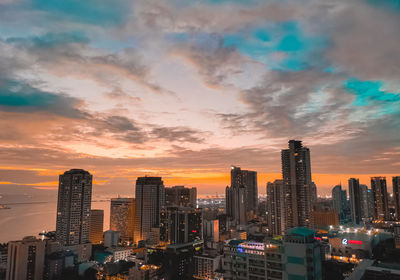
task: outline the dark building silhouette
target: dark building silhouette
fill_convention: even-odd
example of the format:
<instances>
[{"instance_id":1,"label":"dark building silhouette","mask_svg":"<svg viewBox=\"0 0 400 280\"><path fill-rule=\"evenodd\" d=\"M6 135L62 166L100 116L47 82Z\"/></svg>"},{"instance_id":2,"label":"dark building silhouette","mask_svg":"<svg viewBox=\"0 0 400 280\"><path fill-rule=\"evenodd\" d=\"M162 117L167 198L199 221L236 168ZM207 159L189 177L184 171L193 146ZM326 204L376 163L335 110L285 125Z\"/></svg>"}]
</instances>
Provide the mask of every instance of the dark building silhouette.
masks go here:
<instances>
[{"instance_id":1,"label":"dark building silhouette","mask_svg":"<svg viewBox=\"0 0 400 280\"><path fill-rule=\"evenodd\" d=\"M282 150L281 154L282 162L282 168L283 182L287 190L286 195L288 199L285 203L286 216L288 228L299 226L302 227L311 227L313 222L313 204L316 198L316 188L311 179L311 174L310 151L307 147L303 147L301 141L289 140L289 149Z\"/></svg>"},{"instance_id":2,"label":"dark building silhouette","mask_svg":"<svg viewBox=\"0 0 400 280\"><path fill-rule=\"evenodd\" d=\"M162 206L165 204L165 198L164 185L161 177L139 177L136 182L135 199L134 241L137 242L144 240L148 240L152 231L152 228L160 226L160 215Z\"/></svg>"},{"instance_id":3,"label":"dark building silhouette","mask_svg":"<svg viewBox=\"0 0 400 280\"><path fill-rule=\"evenodd\" d=\"M177 206L196 207L197 201L197 189L195 188L187 188L183 186L176 186L169 188L165 188L165 206Z\"/></svg>"},{"instance_id":4,"label":"dark building silhouette","mask_svg":"<svg viewBox=\"0 0 400 280\"><path fill-rule=\"evenodd\" d=\"M273 183L269 182L267 183L267 187L266 191L267 195L266 211L267 213L269 230L271 235L280 235L284 233L287 228L285 206L285 191L284 187L283 180L275 180Z\"/></svg>"},{"instance_id":5,"label":"dark building silhouette","mask_svg":"<svg viewBox=\"0 0 400 280\"><path fill-rule=\"evenodd\" d=\"M394 176L392 179L393 193L395 208L395 216L396 220L400 221L400 176Z\"/></svg>"},{"instance_id":6,"label":"dark building silhouette","mask_svg":"<svg viewBox=\"0 0 400 280\"><path fill-rule=\"evenodd\" d=\"M200 240L202 236L202 209L191 208L187 207L166 207L162 208L160 216L160 240L172 244L177 244L193 242L196 240Z\"/></svg>"},{"instance_id":7,"label":"dark building silhouette","mask_svg":"<svg viewBox=\"0 0 400 280\"><path fill-rule=\"evenodd\" d=\"M231 186L226 186L226 214L233 220L235 224L246 224L248 218L257 213L258 199L257 172L253 171L243 170L239 167L231 166Z\"/></svg>"},{"instance_id":8,"label":"dark building silhouette","mask_svg":"<svg viewBox=\"0 0 400 280\"><path fill-rule=\"evenodd\" d=\"M355 225L359 225L362 221L362 217L361 198L361 191L359 181L359 179L354 178L350 178L348 182L349 191L350 205L350 211L352 223Z\"/></svg>"},{"instance_id":9,"label":"dark building silhouette","mask_svg":"<svg viewBox=\"0 0 400 280\"><path fill-rule=\"evenodd\" d=\"M378 220L384 221L385 220L389 220L390 216L388 205L388 196L387 191L386 178L384 177L371 177L371 189L373 194L374 200L374 218Z\"/></svg>"},{"instance_id":10,"label":"dark building silhouette","mask_svg":"<svg viewBox=\"0 0 400 280\"><path fill-rule=\"evenodd\" d=\"M341 185L336 185L332 190L332 194L333 210L337 212L339 216L339 220L342 222L347 219L346 215L348 206L347 205L347 194L346 190L343 190Z\"/></svg>"}]
</instances>

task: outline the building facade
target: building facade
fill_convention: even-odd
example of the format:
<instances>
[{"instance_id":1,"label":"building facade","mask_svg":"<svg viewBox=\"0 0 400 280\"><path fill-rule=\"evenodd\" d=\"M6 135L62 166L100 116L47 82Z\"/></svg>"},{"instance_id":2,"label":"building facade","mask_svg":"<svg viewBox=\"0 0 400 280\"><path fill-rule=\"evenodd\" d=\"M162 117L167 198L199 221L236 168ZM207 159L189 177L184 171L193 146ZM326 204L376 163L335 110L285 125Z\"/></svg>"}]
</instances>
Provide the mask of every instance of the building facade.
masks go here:
<instances>
[{"instance_id":1,"label":"building facade","mask_svg":"<svg viewBox=\"0 0 400 280\"><path fill-rule=\"evenodd\" d=\"M89 243L90 216L92 189L92 175L87 171L80 169L71 169L70 171L66 171L64 174L59 176L59 182L56 229L56 239L64 246L74 246Z\"/></svg>"},{"instance_id":2,"label":"building facade","mask_svg":"<svg viewBox=\"0 0 400 280\"><path fill-rule=\"evenodd\" d=\"M104 217L104 210L96 209L94 209L90 211L90 225L89 238L91 243L94 244L99 244L103 242L103 237Z\"/></svg>"},{"instance_id":3,"label":"building facade","mask_svg":"<svg viewBox=\"0 0 400 280\"><path fill-rule=\"evenodd\" d=\"M285 193L288 199L285 205L285 211L287 214L287 220L288 228L299 226L304 227L310 227L313 223L313 205L316 195L316 189L311 179L311 172L310 151L307 147L303 147L301 141L289 140L289 149L282 150L281 154L282 162L282 168L283 182L287 189L287 193Z\"/></svg>"},{"instance_id":4,"label":"building facade","mask_svg":"<svg viewBox=\"0 0 400 280\"><path fill-rule=\"evenodd\" d=\"M267 184L267 190L266 188L267 198L266 208L268 223L269 231L271 235L280 235L284 234L284 233L287 228L285 206L285 187L282 180L275 180L273 183L269 182Z\"/></svg>"},{"instance_id":5,"label":"building facade","mask_svg":"<svg viewBox=\"0 0 400 280\"><path fill-rule=\"evenodd\" d=\"M361 224L362 220L361 196L361 192L360 188L359 179L354 178L350 178L348 182L349 191L350 207L351 220L354 225L357 225Z\"/></svg>"},{"instance_id":6,"label":"building facade","mask_svg":"<svg viewBox=\"0 0 400 280\"><path fill-rule=\"evenodd\" d=\"M111 198L110 217L110 230L117 231L119 232L119 235L122 242L132 243L134 240L134 228L135 198Z\"/></svg>"},{"instance_id":7,"label":"building facade","mask_svg":"<svg viewBox=\"0 0 400 280\"><path fill-rule=\"evenodd\" d=\"M231 186L226 186L226 213L234 222L234 224L246 224L248 219L251 219L257 211L258 203L258 193L257 176L257 172L253 171L243 170L239 167L233 166L231 168Z\"/></svg>"},{"instance_id":8,"label":"building facade","mask_svg":"<svg viewBox=\"0 0 400 280\"><path fill-rule=\"evenodd\" d=\"M374 200L374 219L382 221L389 220L390 216L388 205L388 198L386 182L386 177L371 177L371 189L373 194Z\"/></svg>"},{"instance_id":9,"label":"building facade","mask_svg":"<svg viewBox=\"0 0 400 280\"><path fill-rule=\"evenodd\" d=\"M370 211L374 209L372 208L370 204L371 200L371 191L367 186L367 185L360 184L360 192L361 202L360 200L361 208L361 217L364 222L365 222L372 219L374 215L373 211Z\"/></svg>"},{"instance_id":10,"label":"building facade","mask_svg":"<svg viewBox=\"0 0 400 280\"><path fill-rule=\"evenodd\" d=\"M320 243L315 240L315 235L314 231L304 228L291 228L285 235L283 239L284 255L284 280L299 279L305 279L322 280L322 272Z\"/></svg>"},{"instance_id":11,"label":"building facade","mask_svg":"<svg viewBox=\"0 0 400 280\"><path fill-rule=\"evenodd\" d=\"M45 263L45 242L34 237L30 236L26 237L19 241L13 241L9 242L8 247L8 263L7 267L6 280L42 280L44 271Z\"/></svg>"},{"instance_id":12,"label":"building facade","mask_svg":"<svg viewBox=\"0 0 400 280\"><path fill-rule=\"evenodd\" d=\"M207 251L202 254L194 255L194 272L193 279L212 280L223 279L221 273L218 272L220 266L221 258L222 256L218 254L214 251Z\"/></svg>"},{"instance_id":13,"label":"building facade","mask_svg":"<svg viewBox=\"0 0 400 280\"><path fill-rule=\"evenodd\" d=\"M151 229L154 227L159 227L160 223L160 217L161 209L165 203L165 196L164 185L161 177L139 177L136 182L135 199L135 203L134 238L135 242L146 240L150 237Z\"/></svg>"},{"instance_id":14,"label":"building facade","mask_svg":"<svg viewBox=\"0 0 400 280\"><path fill-rule=\"evenodd\" d=\"M400 176L394 176L392 179L393 193L395 208L395 219L398 221L400 221Z\"/></svg>"},{"instance_id":15,"label":"building facade","mask_svg":"<svg viewBox=\"0 0 400 280\"><path fill-rule=\"evenodd\" d=\"M172 244L181 244L193 242L196 240L202 239L202 209L191 208L187 207L166 207L162 208L160 216L160 241L166 242Z\"/></svg>"},{"instance_id":16,"label":"building facade","mask_svg":"<svg viewBox=\"0 0 400 280\"><path fill-rule=\"evenodd\" d=\"M197 197L197 192L196 188L187 188L183 186L176 186L169 188L165 188L165 206L177 206L192 207L196 207Z\"/></svg>"},{"instance_id":17,"label":"building facade","mask_svg":"<svg viewBox=\"0 0 400 280\"><path fill-rule=\"evenodd\" d=\"M333 209L337 212L339 216L339 220L342 222L346 220L347 219L346 215L347 209L347 194L346 190L343 190L341 185L337 185L332 189L332 193Z\"/></svg>"}]
</instances>

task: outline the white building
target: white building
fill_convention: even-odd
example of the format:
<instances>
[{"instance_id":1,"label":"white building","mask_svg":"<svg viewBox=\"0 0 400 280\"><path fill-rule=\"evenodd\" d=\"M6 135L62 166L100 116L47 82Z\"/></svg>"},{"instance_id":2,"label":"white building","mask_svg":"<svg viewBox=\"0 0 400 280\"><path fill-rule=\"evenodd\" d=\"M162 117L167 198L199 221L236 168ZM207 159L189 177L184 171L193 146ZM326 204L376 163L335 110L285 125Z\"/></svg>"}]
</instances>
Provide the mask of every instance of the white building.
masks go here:
<instances>
[{"instance_id":1,"label":"white building","mask_svg":"<svg viewBox=\"0 0 400 280\"><path fill-rule=\"evenodd\" d=\"M9 242L8 247L8 263L7 267L6 280L24 280L28 279L35 280L43 280L45 252L45 242L36 238L32 236L28 236L19 241L13 241Z\"/></svg>"},{"instance_id":2,"label":"white building","mask_svg":"<svg viewBox=\"0 0 400 280\"><path fill-rule=\"evenodd\" d=\"M132 254L132 250L129 248L119 247L109 248L105 251L113 254L113 257L114 261L118 261L123 260L127 261L130 257Z\"/></svg>"}]
</instances>

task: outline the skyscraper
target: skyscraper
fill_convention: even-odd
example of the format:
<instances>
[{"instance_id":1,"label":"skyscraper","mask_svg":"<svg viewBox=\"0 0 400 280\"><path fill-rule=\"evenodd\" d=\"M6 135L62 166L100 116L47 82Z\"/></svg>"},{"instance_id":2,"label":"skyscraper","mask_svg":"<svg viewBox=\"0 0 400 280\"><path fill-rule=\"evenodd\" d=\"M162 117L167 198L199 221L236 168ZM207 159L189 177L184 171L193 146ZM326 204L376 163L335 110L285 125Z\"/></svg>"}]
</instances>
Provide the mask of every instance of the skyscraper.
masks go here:
<instances>
[{"instance_id":1,"label":"skyscraper","mask_svg":"<svg viewBox=\"0 0 400 280\"><path fill-rule=\"evenodd\" d=\"M308 227L312 226L313 202L314 202L316 190L311 179L311 174L310 151L307 147L303 147L301 141L291 140L289 142L289 149L282 150L281 154L282 160L282 168L283 182L287 189L287 193L285 194L288 198L285 210L287 214L287 221L289 228L299 226L304 227Z\"/></svg>"},{"instance_id":2,"label":"skyscraper","mask_svg":"<svg viewBox=\"0 0 400 280\"><path fill-rule=\"evenodd\" d=\"M235 224L246 224L248 215L253 215L257 212L258 202L257 172L253 171L243 170L239 167L231 166L231 186L226 188L226 212L229 217L234 220Z\"/></svg>"},{"instance_id":3,"label":"skyscraper","mask_svg":"<svg viewBox=\"0 0 400 280\"><path fill-rule=\"evenodd\" d=\"M390 215L389 213L388 204L388 198L386 182L386 177L371 177L371 189L373 194L374 200L374 217L375 219L383 221L384 220L388 220Z\"/></svg>"},{"instance_id":4,"label":"skyscraper","mask_svg":"<svg viewBox=\"0 0 400 280\"><path fill-rule=\"evenodd\" d=\"M160 240L166 242L173 244L182 244L192 242L202 237L202 209L193 208L185 207L165 207L161 209L160 220Z\"/></svg>"},{"instance_id":5,"label":"skyscraper","mask_svg":"<svg viewBox=\"0 0 400 280\"><path fill-rule=\"evenodd\" d=\"M9 242L8 247L8 260L7 269L6 280L43 280L45 253L45 242L36 238L32 236L28 236L19 241L13 241Z\"/></svg>"},{"instance_id":6,"label":"skyscraper","mask_svg":"<svg viewBox=\"0 0 400 280\"><path fill-rule=\"evenodd\" d=\"M246 201L246 188L242 185L238 187L232 187L226 186L226 213L228 217L232 220L235 225L240 224L247 224L247 214L245 201Z\"/></svg>"},{"instance_id":7,"label":"skyscraper","mask_svg":"<svg viewBox=\"0 0 400 280\"><path fill-rule=\"evenodd\" d=\"M392 178L393 193L395 206L395 216L396 220L400 221L400 176L396 176Z\"/></svg>"},{"instance_id":8,"label":"skyscraper","mask_svg":"<svg viewBox=\"0 0 400 280\"><path fill-rule=\"evenodd\" d=\"M103 240L103 235L104 215L104 210L96 209L94 209L90 211L90 225L89 238L91 243L94 244L98 244L102 242Z\"/></svg>"},{"instance_id":9,"label":"skyscraper","mask_svg":"<svg viewBox=\"0 0 400 280\"><path fill-rule=\"evenodd\" d=\"M111 198L110 217L110 230L117 231L119 232L119 235L122 242L128 242L130 243L134 241L134 226L135 198Z\"/></svg>"},{"instance_id":10,"label":"skyscraper","mask_svg":"<svg viewBox=\"0 0 400 280\"><path fill-rule=\"evenodd\" d=\"M257 176L257 172L255 171L243 170L239 167L232 166L231 171L231 187L237 188L241 186L245 187L246 203L246 211L252 211L255 213L257 212L258 202L258 195Z\"/></svg>"},{"instance_id":11,"label":"skyscraper","mask_svg":"<svg viewBox=\"0 0 400 280\"><path fill-rule=\"evenodd\" d=\"M268 181L266 191L267 195L267 208L266 210L268 219L268 223L270 234L275 235L280 235L284 234L285 230L288 229L286 222L285 199L285 192L284 187L283 180L276 180L272 183Z\"/></svg>"},{"instance_id":12,"label":"skyscraper","mask_svg":"<svg viewBox=\"0 0 400 280\"><path fill-rule=\"evenodd\" d=\"M56 229L56 239L64 246L71 246L89 243L90 212L91 206L92 184L92 175L87 171L80 169L72 169L59 176L59 182Z\"/></svg>"},{"instance_id":13,"label":"skyscraper","mask_svg":"<svg viewBox=\"0 0 400 280\"><path fill-rule=\"evenodd\" d=\"M339 216L339 220L342 222L346 219L347 199L347 195L346 190L342 190L342 186L341 185L337 185L332 189L332 193L333 209L337 212Z\"/></svg>"},{"instance_id":14,"label":"skyscraper","mask_svg":"<svg viewBox=\"0 0 400 280\"><path fill-rule=\"evenodd\" d=\"M351 218L352 222L354 225L358 225L361 223L362 219L361 198L361 192L359 183L359 179L354 178L350 178L348 182L349 189L350 207Z\"/></svg>"},{"instance_id":15,"label":"skyscraper","mask_svg":"<svg viewBox=\"0 0 400 280\"><path fill-rule=\"evenodd\" d=\"M159 227L160 223L160 216L161 208L165 203L165 196L164 185L161 177L139 177L136 182L135 201L135 220L134 225L135 229L134 234L134 239L136 243L142 240L146 240L150 237L151 229L154 227Z\"/></svg>"},{"instance_id":16,"label":"skyscraper","mask_svg":"<svg viewBox=\"0 0 400 280\"><path fill-rule=\"evenodd\" d=\"M361 218L365 221L373 217L373 211L371 214L370 207L370 191L367 186L368 185L360 184L360 196L361 214Z\"/></svg>"}]
</instances>

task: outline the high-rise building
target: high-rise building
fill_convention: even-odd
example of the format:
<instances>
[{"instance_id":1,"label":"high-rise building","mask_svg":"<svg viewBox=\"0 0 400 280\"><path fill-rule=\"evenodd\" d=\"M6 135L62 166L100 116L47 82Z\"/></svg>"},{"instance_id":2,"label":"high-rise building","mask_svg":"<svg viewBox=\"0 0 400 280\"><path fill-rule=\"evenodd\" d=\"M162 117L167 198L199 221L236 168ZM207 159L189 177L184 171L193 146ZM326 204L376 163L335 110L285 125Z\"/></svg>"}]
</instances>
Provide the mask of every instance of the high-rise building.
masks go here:
<instances>
[{"instance_id":1,"label":"high-rise building","mask_svg":"<svg viewBox=\"0 0 400 280\"><path fill-rule=\"evenodd\" d=\"M235 224L246 224L248 218L250 218L257 212L258 202L258 193L257 176L257 172L253 171L243 170L239 167L231 166L231 186L226 188L226 213L232 220L233 218Z\"/></svg>"},{"instance_id":2,"label":"high-rise building","mask_svg":"<svg viewBox=\"0 0 400 280\"><path fill-rule=\"evenodd\" d=\"M164 185L161 177L139 177L136 182L135 201L135 205L134 238L135 242L146 240L150 237L151 229L154 227L159 227L160 223L160 214L162 206L164 206L165 202L165 198Z\"/></svg>"},{"instance_id":3,"label":"high-rise building","mask_svg":"<svg viewBox=\"0 0 400 280\"><path fill-rule=\"evenodd\" d=\"M240 167L232 166L231 171L231 187L238 188L242 186L245 188L246 202L246 211L253 211L253 213L257 213L258 201L258 194L257 175L256 171L243 170L242 171Z\"/></svg>"},{"instance_id":4,"label":"high-rise building","mask_svg":"<svg viewBox=\"0 0 400 280\"><path fill-rule=\"evenodd\" d=\"M381 221L388 220L390 216L388 205L388 198L386 182L386 177L371 177L371 188L374 198L374 218Z\"/></svg>"},{"instance_id":5,"label":"high-rise building","mask_svg":"<svg viewBox=\"0 0 400 280\"><path fill-rule=\"evenodd\" d=\"M189 200L191 205L196 208L197 206L197 188L193 187L191 188L190 189L190 198Z\"/></svg>"},{"instance_id":6,"label":"high-rise building","mask_svg":"<svg viewBox=\"0 0 400 280\"><path fill-rule=\"evenodd\" d=\"M373 217L373 212L370 211L370 203L369 205L370 199L370 194L371 190L369 189L368 189L367 185L361 184L360 185L360 197L361 213L361 217L363 221L366 221Z\"/></svg>"},{"instance_id":7,"label":"high-rise building","mask_svg":"<svg viewBox=\"0 0 400 280\"><path fill-rule=\"evenodd\" d=\"M8 247L8 263L7 267L6 280L42 280L43 278L45 255L45 242L36 238L32 236L28 236L19 241L13 241L9 242Z\"/></svg>"},{"instance_id":8,"label":"high-rise building","mask_svg":"<svg viewBox=\"0 0 400 280\"><path fill-rule=\"evenodd\" d=\"M299 226L304 227L308 227L312 226L313 220L313 204L316 194L316 189L311 179L311 174L310 151L307 147L303 147L301 141L291 140L289 142L289 149L282 150L281 154L282 160L282 168L283 182L287 189L286 195L288 199L285 208L287 215L287 223L289 228Z\"/></svg>"},{"instance_id":9,"label":"high-rise building","mask_svg":"<svg viewBox=\"0 0 400 280\"><path fill-rule=\"evenodd\" d=\"M111 198L110 219L110 230L118 231L121 241L124 242L132 243L134 236L134 226L135 198Z\"/></svg>"},{"instance_id":10,"label":"high-rise building","mask_svg":"<svg viewBox=\"0 0 400 280\"><path fill-rule=\"evenodd\" d=\"M273 183L269 182L267 184L267 191L266 189L267 196L266 211L267 213L269 230L271 235L280 235L284 234L285 230L287 229L285 205L285 191L284 187L283 180L275 180Z\"/></svg>"},{"instance_id":11,"label":"high-rise building","mask_svg":"<svg viewBox=\"0 0 400 280\"><path fill-rule=\"evenodd\" d=\"M400 176L394 176L392 179L393 193L395 208L395 216L396 220L400 221Z\"/></svg>"},{"instance_id":12,"label":"high-rise building","mask_svg":"<svg viewBox=\"0 0 400 280\"><path fill-rule=\"evenodd\" d=\"M64 246L72 246L89 243L90 212L91 206L92 184L92 175L87 171L80 169L72 169L59 176L59 182L56 229L56 239Z\"/></svg>"},{"instance_id":13,"label":"high-rise building","mask_svg":"<svg viewBox=\"0 0 400 280\"><path fill-rule=\"evenodd\" d=\"M226 189L226 213L229 218L233 220L233 225L242 224L247 224L247 214L245 200L246 202L246 190L244 186L235 187L231 187L227 186Z\"/></svg>"},{"instance_id":14,"label":"high-rise building","mask_svg":"<svg viewBox=\"0 0 400 280\"><path fill-rule=\"evenodd\" d=\"M186 188L183 186L176 186L169 188L165 188L165 206L177 206L192 207L196 207L197 197L197 192L196 188Z\"/></svg>"},{"instance_id":15,"label":"high-rise building","mask_svg":"<svg viewBox=\"0 0 400 280\"><path fill-rule=\"evenodd\" d=\"M337 185L332 189L332 193L333 209L337 212L339 216L339 220L342 222L347 219L346 215L347 203L347 195L346 190L342 190L342 186L341 185Z\"/></svg>"},{"instance_id":16,"label":"high-rise building","mask_svg":"<svg viewBox=\"0 0 400 280\"><path fill-rule=\"evenodd\" d=\"M354 178L350 178L348 182L349 191L350 205L350 210L352 223L355 225L359 225L362 221L362 217L361 198L361 192L360 188L359 179Z\"/></svg>"},{"instance_id":17,"label":"high-rise building","mask_svg":"<svg viewBox=\"0 0 400 280\"><path fill-rule=\"evenodd\" d=\"M180 244L192 242L196 241L201 239L202 235L202 209L185 207L166 207L162 208L160 216L160 240L172 244Z\"/></svg>"},{"instance_id":18,"label":"high-rise building","mask_svg":"<svg viewBox=\"0 0 400 280\"><path fill-rule=\"evenodd\" d=\"M91 243L94 244L98 244L102 242L103 242L103 237L104 217L104 210L96 209L92 209L90 212L90 225L89 238Z\"/></svg>"}]
</instances>

